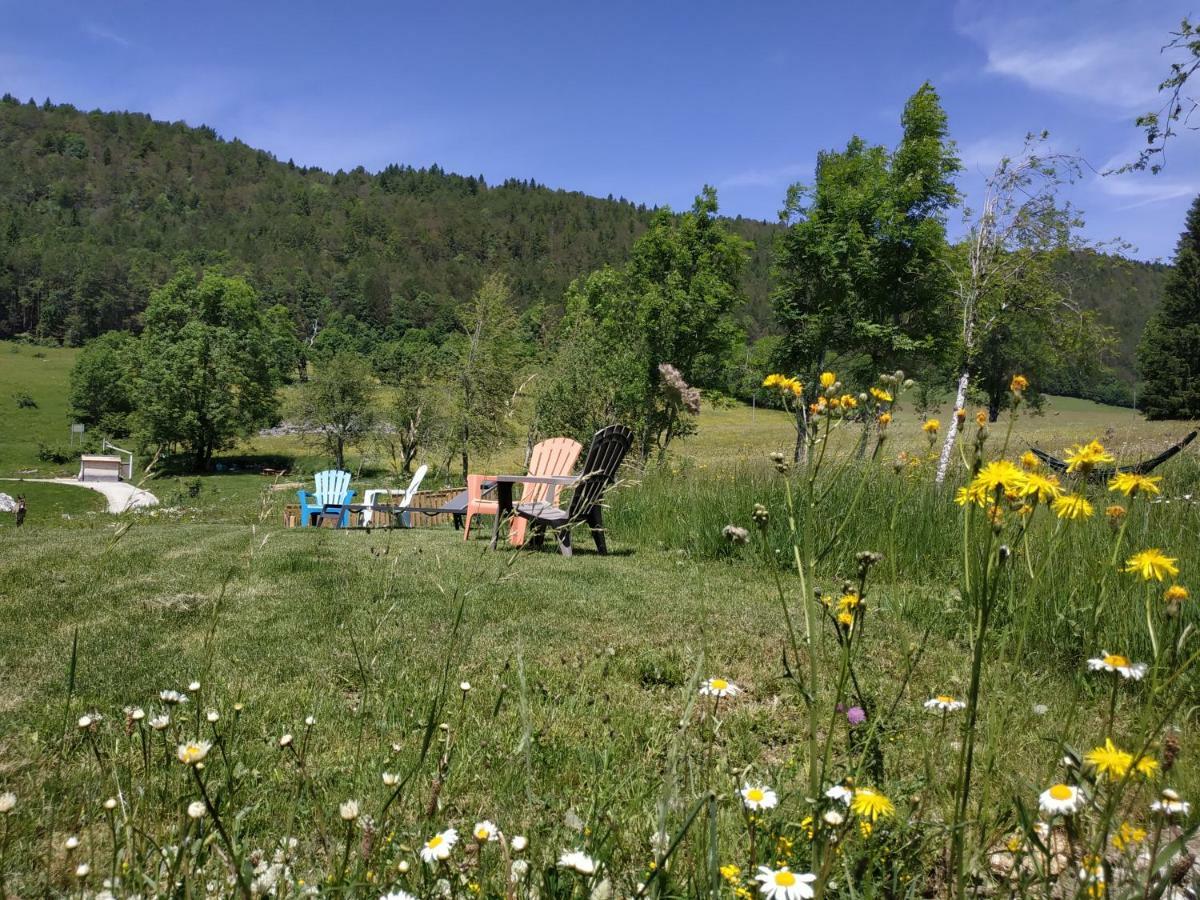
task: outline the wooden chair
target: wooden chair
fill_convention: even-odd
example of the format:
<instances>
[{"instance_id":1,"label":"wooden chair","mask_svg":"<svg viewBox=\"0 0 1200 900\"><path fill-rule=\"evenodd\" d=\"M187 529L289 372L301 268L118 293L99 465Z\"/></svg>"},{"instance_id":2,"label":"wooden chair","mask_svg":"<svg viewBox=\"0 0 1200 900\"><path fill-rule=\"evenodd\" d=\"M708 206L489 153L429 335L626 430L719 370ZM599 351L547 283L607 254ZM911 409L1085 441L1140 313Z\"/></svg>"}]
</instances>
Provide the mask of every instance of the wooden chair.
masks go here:
<instances>
[{"instance_id":1,"label":"wooden chair","mask_svg":"<svg viewBox=\"0 0 1200 900\"><path fill-rule=\"evenodd\" d=\"M583 446L569 437L556 437L539 442L532 450L527 474L534 476L557 476L571 474ZM464 541L469 537L470 523L472 515L498 515L498 502L494 499L484 499L484 484L495 476L477 475L468 475L468 501L464 534ZM524 484L522 488L521 502L536 503L545 502L550 484ZM511 544L518 547L524 543L526 523L523 519L517 519L512 522L509 538ZM553 491L552 503L557 505L560 488L556 486Z\"/></svg>"},{"instance_id":2,"label":"wooden chair","mask_svg":"<svg viewBox=\"0 0 1200 900\"><path fill-rule=\"evenodd\" d=\"M633 431L624 425L612 425L598 431L593 437L578 480L574 486L569 506L564 510L552 502L545 501L527 502L523 500L515 506L514 512L519 521L526 521L535 531L534 544L540 546L544 541L545 530L550 529L553 533L563 556L572 556L571 532L576 525L586 522L600 554L605 555L607 550L603 527L601 502L605 492L614 481L618 470L632 443Z\"/></svg>"},{"instance_id":3,"label":"wooden chair","mask_svg":"<svg viewBox=\"0 0 1200 900\"><path fill-rule=\"evenodd\" d=\"M315 474L315 490L312 496L305 490L298 491L300 511L300 522L302 527L311 526L313 517L339 511L338 527L348 526L349 512L348 505L356 492L348 489L351 477L349 472L337 470L326 470Z\"/></svg>"}]
</instances>

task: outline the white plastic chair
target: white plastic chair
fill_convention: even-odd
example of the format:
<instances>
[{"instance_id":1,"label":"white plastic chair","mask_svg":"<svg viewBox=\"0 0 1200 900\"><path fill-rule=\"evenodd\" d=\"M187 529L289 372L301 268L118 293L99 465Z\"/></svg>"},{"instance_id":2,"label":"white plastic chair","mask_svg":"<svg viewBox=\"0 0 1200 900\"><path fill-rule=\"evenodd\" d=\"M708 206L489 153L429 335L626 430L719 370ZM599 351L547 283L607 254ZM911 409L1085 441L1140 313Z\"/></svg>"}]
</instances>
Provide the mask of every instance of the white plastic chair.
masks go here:
<instances>
[{"instance_id":1,"label":"white plastic chair","mask_svg":"<svg viewBox=\"0 0 1200 900\"><path fill-rule=\"evenodd\" d=\"M390 499L400 494L400 502L395 505L404 510L401 514L401 521L404 527L409 527L411 523L410 514L406 509L411 503L428 469L427 465L421 465L416 471L406 489L402 491L387 489L373 489L365 491L364 498L363 524L370 527L373 522L376 502L376 498L381 495L386 495Z\"/></svg>"}]
</instances>

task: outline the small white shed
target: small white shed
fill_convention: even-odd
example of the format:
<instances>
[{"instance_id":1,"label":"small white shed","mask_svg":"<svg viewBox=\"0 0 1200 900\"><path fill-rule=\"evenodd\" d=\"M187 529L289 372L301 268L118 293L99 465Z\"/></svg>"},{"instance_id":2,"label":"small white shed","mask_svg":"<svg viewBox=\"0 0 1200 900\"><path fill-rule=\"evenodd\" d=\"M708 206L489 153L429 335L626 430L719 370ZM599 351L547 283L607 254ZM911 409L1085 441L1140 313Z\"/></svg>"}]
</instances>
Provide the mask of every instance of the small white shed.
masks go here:
<instances>
[{"instance_id":1,"label":"small white shed","mask_svg":"<svg viewBox=\"0 0 1200 900\"><path fill-rule=\"evenodd\" d=\"M81 462L78 480L86 482L117 482L121 480L123 462L120 456L90 455L81 455Z\"/></svg>"}]
</instances>

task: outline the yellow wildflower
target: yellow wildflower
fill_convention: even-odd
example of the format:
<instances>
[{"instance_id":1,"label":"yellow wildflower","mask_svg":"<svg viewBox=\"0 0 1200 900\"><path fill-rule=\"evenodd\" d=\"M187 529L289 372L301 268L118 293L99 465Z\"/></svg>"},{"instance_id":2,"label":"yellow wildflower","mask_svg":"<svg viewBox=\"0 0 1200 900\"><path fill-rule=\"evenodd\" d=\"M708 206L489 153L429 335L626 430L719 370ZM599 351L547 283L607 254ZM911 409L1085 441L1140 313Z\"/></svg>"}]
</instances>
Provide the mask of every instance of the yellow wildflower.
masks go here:
<instances>
[{"instance_id":1,"label":"yellow wildflower","mask_svg":"<svg viewBox=\"0 0 1200 900\"><path fill-rule=\"evenodd\" d=\"M1119 524L1120 520L1126 515L1126 508L1118 504L1114 504L1107 507L1105 512L1111 524Z\"/></svg>"},{"instance_id":2,"label":"yellow wildflower","mask_svg":"<svg viewBox=\"0 0 1200 900\"><path fill-rule=\"evenodd\" d=\"M893 395L888 391L875 387L871 387L869 392L874 399L881 403L889 403L893 402Z\"/></svg>"},{"instance_id":3,"label":"yellow wildflower","mask_svg":"<svg viewBox=\"0 0 1200 900\"><path fill-rule=\"evenodd\" d=\"M893 804L885 795L870 787L855 788L851 806L852 811L860 816L873 822L880 817L891 817L896 812Z\"/></svg>"},{"instance_id":4,"label":"yellow wildflower","mask_svg":"<svg viewBox=\"0 0 1200 900\"><path fill-rule=\"evenodd\" d=\"M1057 497L1052 504L1052 508L1060 519L1070 519L1089 518L1094 514L1094 506L1081 494L1070 494Z\"/></svg>"},{"instance_id":5,"label":"yellow wildflower","mask_svg":"<svg viewBox=\"0 0 1200 900\"><path fill-rule=\"evenodd\" d=\"M987 411L983 410L979 410L976 414L975 419L978 426L982 428L988 424L989 419Z\"/></svg>"},{"instance_id":6,"label":"yellow wildflower","mask_svg":"<svg viewBox=\"0 0 1200 900\"><path fill-rule=\"evenodd\" d=\"M1062 489L1059 480L1055 475L1047 476L1031 471L1024 474L1020 493L1024 496L1034 497L1038 502L1046 503L1059 498L1062 494Z\"/></svg>"},{"instance_id":7,"label":"yellow wildflower","mask_svg":"<svg viewBox=\"0 0 1200 900\"><path fill-rule=\"evenodd\" d=\"M964 408L959 407L955 409L955 417L959 425L961 425L965 422L966 416L966 412Z\"/></svg>"},{"instance_id":8,"label":"yellow wildflower","mask_svg":"<svg viewBox=\"0 0 1200 900\"><path fill-rule=\"evenodd\" d=\"M1001 459L993 461L983 466L972 481L970 487L979 489L990 495L1000 488L1006 491L1011 490L1020 490L1024 483L1026 475L1010 461Z\"/></svg>"},{"instance_id":9,"label":"yellow wildflower","mask_svg":"<svg viewBox=\"0 0 1200 900\"><path fill-rule=\"evenodd\" d=\"M850 394L845 394L840 397L841 406L845 409L853 409L857 407L858 403L857 398Z\"/></svg>"},{"instance_id":10,"label":"yellow wildflower","mask_svg":"<svg viewBox=\"0 0 1200 900\"><path fill-rule=\"evenodd\" d=\"M820 383L823 388L827 389L833 387L836 383L837 379L834 373L826 371L820 374Z\"/></svg>"},{"instance_id":11,"label":"yellow wildflower","mask_svg":"<svg viewBox=\"0 0 1200 900\"><path fill-rule=\"evenodd\" d=\"M1161 476L1146 476L1129 472L1122 472L1113 477L1109 482L1108 487L1110 491L1118 491L1129 498L1138 494L1160 494L1158 483L1162 480Z\"/></svg>"},{"instance_id":12,"label":"yellow wildflower","mask_svg":"<svg viewBox=\"0 0 1200 900\"><path fill-rule=\"evenodd\" d=\"M927 419L922 425L922 430L927 434L931 436L936 435L940 428L940 421L937 419Z\"/></svg>"},{"instance_id":13,"label":"yellow wildflower","mask_svg":"<svg viewBox=\"0 0 1200 900\"><path fill-rule=\"evenodd\" d=\"M736 865L732 864L728 864L719 868L720 873L725 880L732 885L737 885L740 879L741 869Z\"/></svg>"},{"instance_id":14,"label":"yellow wildflower","mask_svg":"<svg viewBox=\"0 0 1200 900\"><path fill-rule=\"evenodd\" d=\"M1127 848L1133 847L1142 842L1147 836L1146 830L1132 825L1127 821L1123 821L1117 833L1112 836L1111 840L1114 847L1118 852L1122 852Z\"/></svg>"},{"instance_id":15,"label":"yellow wildflower","mask_svg":"<svg viewBox=\"0 0 1200 900\"><path fill-rule=\"evenodd\" d=\"M1068 449L1066 460L1068 464L1067 473L1081 472L1085 474L1093 469L1097 464L1115 462L1114 457L1108 453L1102 444L1098 440L1093 440L1085 445L1076 445Z\"/></svg>"},{"instance_id":16,"label":"yellow wildflower","mask_svg":"<svg viewBox=\"0 0 1200 900\"><path fill-rule=\"evenodd\" d=\"M1035 471L1040 467L1041 463L1039 457L1031 451L1026 451L1020 458L1021 465L1028 471Z\"/></svg>"},{"instance_id":17,"label":"yellow wildflower","mask_svg":"<svg viewBox=\"0 0 1200 900\"><path fill-rule=\"evenodd\" d=\"M892 421L892 417L889 412L885 412L880 414L878 418L879 425L885 427Z\"/></svg>"},{"instance_id":18,"label":"yellow wildflower","mask_svg":"<svg viewBox=\"0 0 1200 900\"><path fill-rule=\"evenodd\" d=\"M1010 384L1010 390L1014 392L1018 392L1026 390L1029 385L1029 381L1024 375L1017 374L1012 377Z\"/></svg>"},{"instance_id":19,"label":"yellow wildflower","mask_svg":"<svg viewBox=\"0 0 1200 900\"><path fill-rule=\"evenodd\" d=\"M1166 575L1174 576L1179 574L1179 569L1175 564L1178 559L1166 557L1159 548L1150 548L1133 555L1126 562L1123 572L1140 575L1145 580L1153 580L1164 581Z\"/></svg>"},{"instance_id":20,"label":"yellow wildflower","mask_svg":"<svg viewBox=\"0 0 1200 900\"><path fill-rule=\"evenodd\" d=\"M1189 593L1186 587L1178 584L1172 584L1164 593L1164 600L1169 603L1178 603L1189 598Z\"/></svg>"}]
</instances>

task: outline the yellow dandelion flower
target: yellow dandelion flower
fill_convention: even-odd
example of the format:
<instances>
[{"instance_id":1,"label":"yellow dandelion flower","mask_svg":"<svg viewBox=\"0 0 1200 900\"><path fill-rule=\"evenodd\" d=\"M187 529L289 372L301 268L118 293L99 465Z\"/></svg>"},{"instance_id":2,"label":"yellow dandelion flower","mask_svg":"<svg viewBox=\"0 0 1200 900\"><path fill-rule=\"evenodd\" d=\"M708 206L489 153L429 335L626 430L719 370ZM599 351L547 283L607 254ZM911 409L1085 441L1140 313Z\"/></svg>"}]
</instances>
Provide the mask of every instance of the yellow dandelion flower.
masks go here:
<instances>
[{"instance_id":1,"label":"yellow dandelion flower","mask_svg":"<svg viewBox=\"0 0 1200 900\"><path fill-rule=\"evenodd\" d=\"M1025 481L1025 474L1010 461L1001 459L990 462L981 468L971 483L970 487L982 490L986 495L991 495L999 488L1005 491L1012 490L1020 490Z\"/></svg>"},{"instance_id":2,"label":"yellow dandelion flower","mask_svg":"<svg viewBox=\"0 0 1200 900\"><path fill-rule=\"evenodd\" d=\"M1126 508L1118 504L1108 505L1105 511L1108 519L1114 524L1119 523L1126 513Z\"/></svg>"},{"instance_id":3,"label":"yellow dandelion flower","mask_svg":"<svg viewBox=\"0 0 1200 900\"><path fill-rule=\"evenodd\" d=\"M1094 767L1098 777L1113 780L1124 778L1132 768L1139 774L1146 778L1152 777L1158 771L1158 762L1153 757L1143 756L1134 763L1133 755L1115 746L1109 737L1103 747L1097 747L1085 755L1085 761Z\"/></svg>"},{"instance_id":4,"label":"yellow dandelion flower","mask_svg":"<svg viewBox=\"0 0 1200 900\"><path fill-rule=\"evenodd\" d=\"M891 817L896 812L893 804L884 794L870 787L855 788L851 806L851 810L859 816L872 822L881 817Z\"/></svg>"},{"instance_id":5,"label":"yellow dandelion flower","mask_svg":"<svg viewBox=\"0 0 1200 900\"><path fill-rule=\"evenodd\" d=\"M1089 518L1094 514L1094 506L1081 494L1070 494L1057 497L1052 504L1052 508L1059 519L1072 519Z\"/></svg>"},{"instance_id":6,"label":"yellow dandelion flower","mask_svg":"<svg viewBox=\"0 0 1200 900\"><path fill-rule=\"evenodd\" d=\"M1046 503L1057 499L1062 496L1062 488L1057 476L1046 476L1036 472L1030 471L1024 474L1020 491L1021 495L1034 498L1039 502Z\"/></svg>"},{"instance_id":7,"label":"yellow dandelion flower","mask_svg":"<svg viewBox=\"0 0 1200 900\"><path fill-rule=\"evenodd\" d=\"M857 398L850 394L844 394L839 398L843 409L853 409L857 407L858 403Z\"/></svg>"},{"instance_id":8,"label":"yellow dandelion flower","mask_svg":"<svg viewBox=\"0 0 1200 900\"><path fill-rule=\"evenodd\" d=\"M736 864L728 864L719 868L720 874L726 881L732 885L738 884L741 870Z\"/></svg>"},{"instance_id":9,"label":"yellow dandelion flower","mask_svg":"<svg viewBox=\"0 0 1200 900\"><path fill-rule=\"evenodd\" d=\"M1031 451L1026 451L1020 458L1021 465L1028 471L1034 471L1041 467L1041 460Z\"/></svg>"},{"instance_id":10,"label":"yellow dandelion flower","mask_svg":"<svg viewBox=\"0 0 1200 900\"><path fill-rule=\"evenodd\" d=\"M1113 846L1118 852L1122 852L1126 849L1134 847L1144 841L1147 835L1146 830L1133 825L1127 821L1123 821L1117 833L1112 836L1111 841Z\"/></svg>"},{"instance_id":11,"label":"yellow dandelion flower","mask_svg":"<svg viewBox=\"0 0 1200 900\"><path fill-rule=\"evenodd\" d=\"M936 435L940 428L940 421L937 419L927 419L922 425L922 430L927 434L931 436Z\"/></svg>"},{"instance_id":12,"label":"yellow dandelion flower","mask_svg":"<svg viewBox=\"0 0 1200 900\"><path fill-rule=\"evenodd\" d=\"M1117 491L1128 497L1134 496L1138 494L1160 494L1158 483L1162 480L1161 476L1147 476L1130 472L1122 472L1113 477L1109 482L1108 487L1109 491Z\"/></svg>"},{"instance_id":13,"label":"yellow dandelion flower","mask_svg":"<svg viewBox=\"0 0 1200 900\"><path fill-rule=\"evenodd\" d=\"M1177 558L1169 558L1158 548L1150 548L1133 555L1127 560L1123 572L1140 575L1143 580L1154 580L1163 581L1167 575L1174 576L1179 575L1179 569L1177 565Z\"/></svg>"},{"instance_id":14,"label":"yellow dandelion flower","mask_svg":"<svg viewBox=\"0 0 1200 900\"><path fill-rule=\"evenodd\" d=\"M1178 584L1172 584L1164 593L1164 600L1169 603L1177 603L1189 598L1189 593L1186 587Z\"/></svg>"},{"instance_id":15,"label":"yellow dandelion flower","mask_svg":"<svg viewBox=\"0 0 1200 900\"><path fill-rule=\"evenodd\" d=\"M988 424L989 418L987 411L983 410L978 410L975 417L976 422L979 427L984 427Z\"/></svg>"},{"instance_id":16,"label":"yellow dandelion flower","mask_svg":"<svg viewBox=\"0 0 1200 900\"><path fill-rule=\"evenodd\" d=\"M853 625L853 613L849 611L842 611L837 614L837 619L838 623L848 628Z\"/></svg>"},{"instance_id":17,"label":"yellow dandelion flower","mask_svg":"<svg viewBox=\"0 0 1200 900\"><path fill-rule=\"evenodd\" d=\"M1014 392L1018 392L1026 390L1029 386L1029 381L1024 375L1017 374L1012 377L1010 384L1010 390Z\"/></svg>"},{"instance_id":18,"label":"yellow dandelion flower","mask_svg":"<svg viewBox=\"0 0 1200 900\"><path fill-rule=\"evenodd\" d=\"M826 372L821 373L819 381L822 387L826 389L833 387L836 383L837 379L833 372L826 371Z\"/></svg>"},{"instance_id":19,"label":"yellow dandelion flower","mask_svg":"<svg viewBox=\"0 0 1200 900\"><path fill-rule=\"evenodd\" d=\"M893 395L887 391L877 387L871 387L869 390L870 395L876 400L881 403L889 403L893 402Z\"/></svg>"},{"instance_id":20,"label":"yellow dandelion flower","mask_svg":"<svg viewBox=\"0 0 1200 900\"><path fill-rule=\"evenodd\" d=\"M777 387L785 380L785 376L778 374L768 374L762 383L762 386L768 388Z\"/></svg>"},{"instance_id":21,"label":"yellow dandelion flower","mask_svg":"<svg viewBox=\"0 0 1200 900\"><path fill-rule=\"evenodd\" d=\"M889 412L885 412L879 415L878 420L880 426L887 426L892 421L892 417Z\"/></svg>"},{"instance_id":22,"label":"yellow dandelion flower","mask_svg":"<svg viewBox=\"0 0 1200 900\"><path fill-rule=\"evenodd\" d=\"M1078 472L1085 473L1090 471L1097 465L1103 463L1111 463L1115 461L1114 457L1108 453L1102 444L1098 440L1093 440L1085 445L1075 445L1068 449L1066 459L1068 465L1067 472L1072 473Z\"/></svg>"},{"instance_id":23,"label":"yellow dandelion flower","mask_svg":"<svg viewBox=\"0 0 1200 900\"><path fill-rule=\"evenodd\" d=\"M966 417L966 413L965 409L960 407L955 409L954 415L959 425L962 425L965 421Z\"/></svg>"}]
</instances>

